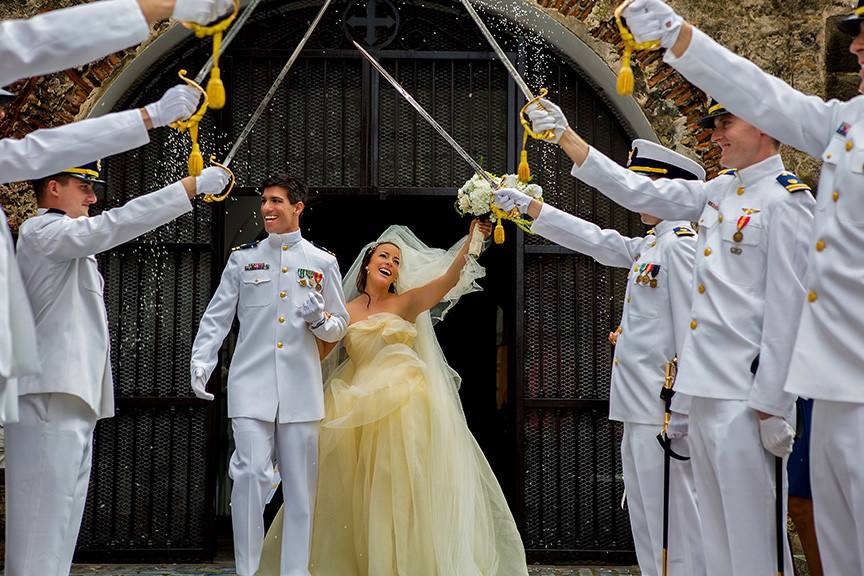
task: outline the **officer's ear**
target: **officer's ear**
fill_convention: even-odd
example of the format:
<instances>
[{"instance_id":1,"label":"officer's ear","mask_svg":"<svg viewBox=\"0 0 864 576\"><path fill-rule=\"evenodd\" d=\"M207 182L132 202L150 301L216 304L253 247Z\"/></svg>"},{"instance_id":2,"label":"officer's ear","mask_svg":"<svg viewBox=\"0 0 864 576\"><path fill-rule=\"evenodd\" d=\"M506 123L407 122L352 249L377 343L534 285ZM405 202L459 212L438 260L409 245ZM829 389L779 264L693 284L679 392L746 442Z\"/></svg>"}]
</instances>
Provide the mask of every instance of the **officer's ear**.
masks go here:
<instances>
[{"instance_id":1,"label":"officer's ear","mask_svg":"<svg viewBox=\"0 0 864 576\"><path fill-rule=\"evenodd\" d=\"M305 207L305 205L303 201L298 201L298 202L294 204L294 213L299 217L302 213Z\"/></svg>"}]
</instances>

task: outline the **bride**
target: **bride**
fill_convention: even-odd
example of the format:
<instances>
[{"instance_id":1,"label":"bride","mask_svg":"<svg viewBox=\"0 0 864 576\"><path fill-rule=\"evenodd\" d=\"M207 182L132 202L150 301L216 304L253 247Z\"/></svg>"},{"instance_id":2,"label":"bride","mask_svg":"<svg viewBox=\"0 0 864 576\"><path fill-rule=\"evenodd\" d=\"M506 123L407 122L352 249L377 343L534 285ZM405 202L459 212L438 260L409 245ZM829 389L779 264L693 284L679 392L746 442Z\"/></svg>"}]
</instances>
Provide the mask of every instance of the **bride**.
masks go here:
<instances>
[{"instance_id":1,"label":"bride","mask_svg":"<svg viewBox=\"0 0 864 576\"><path fill-rule=\"evenodd\" d=\"M467 238L448 251L428 248L406 227L392 226L360 253L343 281L351 323L341 344L325 358L325 413L319 443L319 475L310 567L313 576L527 576L524 547L498 482L466 424L458 394L460 378L446 362L432 327L461 296L480 289L474 281L486 272L468 253ZM265 542L259 576L279 576L280 529L270 529ZM492 225L476 220L471 225L488 237ZM271 526L282 527L281 511Z\"/></svg>"}]
</instances>

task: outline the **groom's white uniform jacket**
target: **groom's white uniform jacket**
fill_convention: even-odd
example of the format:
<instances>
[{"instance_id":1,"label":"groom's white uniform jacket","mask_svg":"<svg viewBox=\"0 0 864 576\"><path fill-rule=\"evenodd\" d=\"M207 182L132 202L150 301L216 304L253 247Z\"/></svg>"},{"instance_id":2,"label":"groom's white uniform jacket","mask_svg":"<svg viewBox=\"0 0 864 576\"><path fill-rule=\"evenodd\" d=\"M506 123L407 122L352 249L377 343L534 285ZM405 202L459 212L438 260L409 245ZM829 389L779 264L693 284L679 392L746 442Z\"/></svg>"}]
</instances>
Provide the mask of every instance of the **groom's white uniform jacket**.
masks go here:
<instances>
[{"instance_id":1,"label":"groom's white uniform jacket","mask_svg":"<svg viewBox=\"0 0 864 576\"><path fill-rule=\"evenodd\" d=\"M665 380L665 367L681 350L689 329L692 294L691 282L697 237L687 221L662 221L645 237L628 238L613 230L604 230L593 224L544 203L538 219L532 224L532 231L560 245L590 256L603 265L629 269L620 332L615 349L610 395L610 420L663 426L664 406L660 396ZM689 397L676 393L672 408L679 413L689 413Z\"/></svg>"},{"instance_id":2,"label":"groom's white uniform jacket","mask_svg":"<svg viewBox=\"0 0 864 576\"><path fill-rule=\"evenodd\" d=\"M233 418L250 418L270 422L288 423L321 420L324 415L322 372L315 336L327 342L336 342L345 334L349 321L342 289L342 281L336 257L303 239L298 232L285 234L272 234L265 240L240 247L231 253L219 285L201 321L192 352L191 369L202 368L209 378L217 362L217 354L237 314L239 321L239 336L229 370L228 389L228 417ZM299 308L316 289L322 293L329 318L313 330L301 316Z\"/></svg>"}]
</instances>

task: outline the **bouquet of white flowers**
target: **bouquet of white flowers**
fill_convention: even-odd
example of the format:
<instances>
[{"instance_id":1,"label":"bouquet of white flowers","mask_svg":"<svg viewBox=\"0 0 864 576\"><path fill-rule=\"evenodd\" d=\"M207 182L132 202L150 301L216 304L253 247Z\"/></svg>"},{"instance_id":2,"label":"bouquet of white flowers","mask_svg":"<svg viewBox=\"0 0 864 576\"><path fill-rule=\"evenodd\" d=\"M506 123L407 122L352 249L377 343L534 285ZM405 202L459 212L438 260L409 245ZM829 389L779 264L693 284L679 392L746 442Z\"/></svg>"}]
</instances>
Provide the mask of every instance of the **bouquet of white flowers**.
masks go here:
<instances>
[{"instance_id":1,"label":"bouquet of white flowers","mask_svg":"<svg viewBox=\"0 0 864 576\"><path fill-rule=\"evenodd\" d=\"M494 191L487 179L476 173L458 190L455 208L461 216L469 215L480 217L488 216L491 222L496 222L497 218L491 209ZM486 173L494 180L500 180L500 187L515 188L535 199L542 199L543 190L539 185L522 182L516 175L508 174L500 178L490 173ZM470 253L476 256L480 253L483 241L479 234L474 234L471 239Z\"/></svg>"}]
</instances>

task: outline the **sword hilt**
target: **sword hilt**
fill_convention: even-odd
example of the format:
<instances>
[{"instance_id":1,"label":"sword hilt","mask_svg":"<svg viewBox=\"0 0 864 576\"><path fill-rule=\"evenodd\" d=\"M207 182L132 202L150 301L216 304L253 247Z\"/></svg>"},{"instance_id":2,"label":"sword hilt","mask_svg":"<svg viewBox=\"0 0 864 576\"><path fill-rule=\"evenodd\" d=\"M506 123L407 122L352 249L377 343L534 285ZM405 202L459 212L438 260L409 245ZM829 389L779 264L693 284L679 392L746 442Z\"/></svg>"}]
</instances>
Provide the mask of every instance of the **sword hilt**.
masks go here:
<instances>
[{"instance_id":1,"label":"sword hilt","mask_svg":"<svg viewBox=\"0 0 864 576\"><path fill-rule=\"evenodd\" d=\"M223 169L230 175L231 181L226 191L222 195L206 194L203 199L206 203L221 202L227 199L235 186L236 182L236 177L232 170L225 164L220 163L215 160L216 156L211 154L210 160L211 164Z\"/></svg>"},{"instance_id":2,"label":"sword hilt","mask_svg":"<svg viewBox=\"0 0 864 576\"><path fill-rule=\"evenodd\" d=\"M209 98L206 90L198 83L194 80L188 77L186 69L180 69L178 75L186 84L200 92L203 96L203 102L198 111L186 120L178 120L169 124L170 127L182 132L199 123L206 113L209 106Z\"/></svg>"},{"instance_id":3,"label":"sword hilt","mask_svg":"<svg viewBox=\"0 0 864 576\"><path fill-rule=\"evenodd\" d=\"M674 394L673 390L674 382L676 376L677 366L675 359L666 363L664 367L664 386L660 397L665 401L664 418L664 422L662 431L662 435L666 436L671 415L671 401Z\"/></svg>"},{"instance_id":4,"label":"sword hilt","mask_svg":"<svg viewBox=\"0 0 864 576\"><path fill-rule=\"evenodd\" d=\"M240 0L234 0L234 11L223 19L209 25L202 25L194 22L186 21L181 21L180 24L184 27L193 31L198 38L203 38L208 36L212 36L225 32L235 20L240 10Z\"/></svg>"},{"instance_id":5,"label":"sword hilt","mask_svg":"<svg viewBox=\"0 0 864 576\"><path fill-rule=\"evenodd\" d=\"M534 132L531 126L531 122L527 117L527 109L532 105L536 104L539 108L543 109L542 104L540 104L540 100L546 97L549 91L545 88L541 88L538 94L528 101L520 110L520 121L526 133L531 137L538 140L549 141L553 141L555 137L555 133L554 130L547 130L540 133Z\"/></svg>"},{"instance_id":6,"label":"sword hilt","mask_svg":"<svg viewBox=\"0 0 864 576\"><path fill-rule=\"evenodd\" d=\"M188 130L192 143L192 149L189 156L187 168L190 176L199 176L203 169L203 159L198 141L198 130L200 121L202 120L208 109L209 101L207 91L196 82L186 76L186 70L182 69L177 75L190 86L201 92L203 96L203 103L198 111L186 120L178 120L168 125L182 133Z\"/></svg>"}]
</instances>

